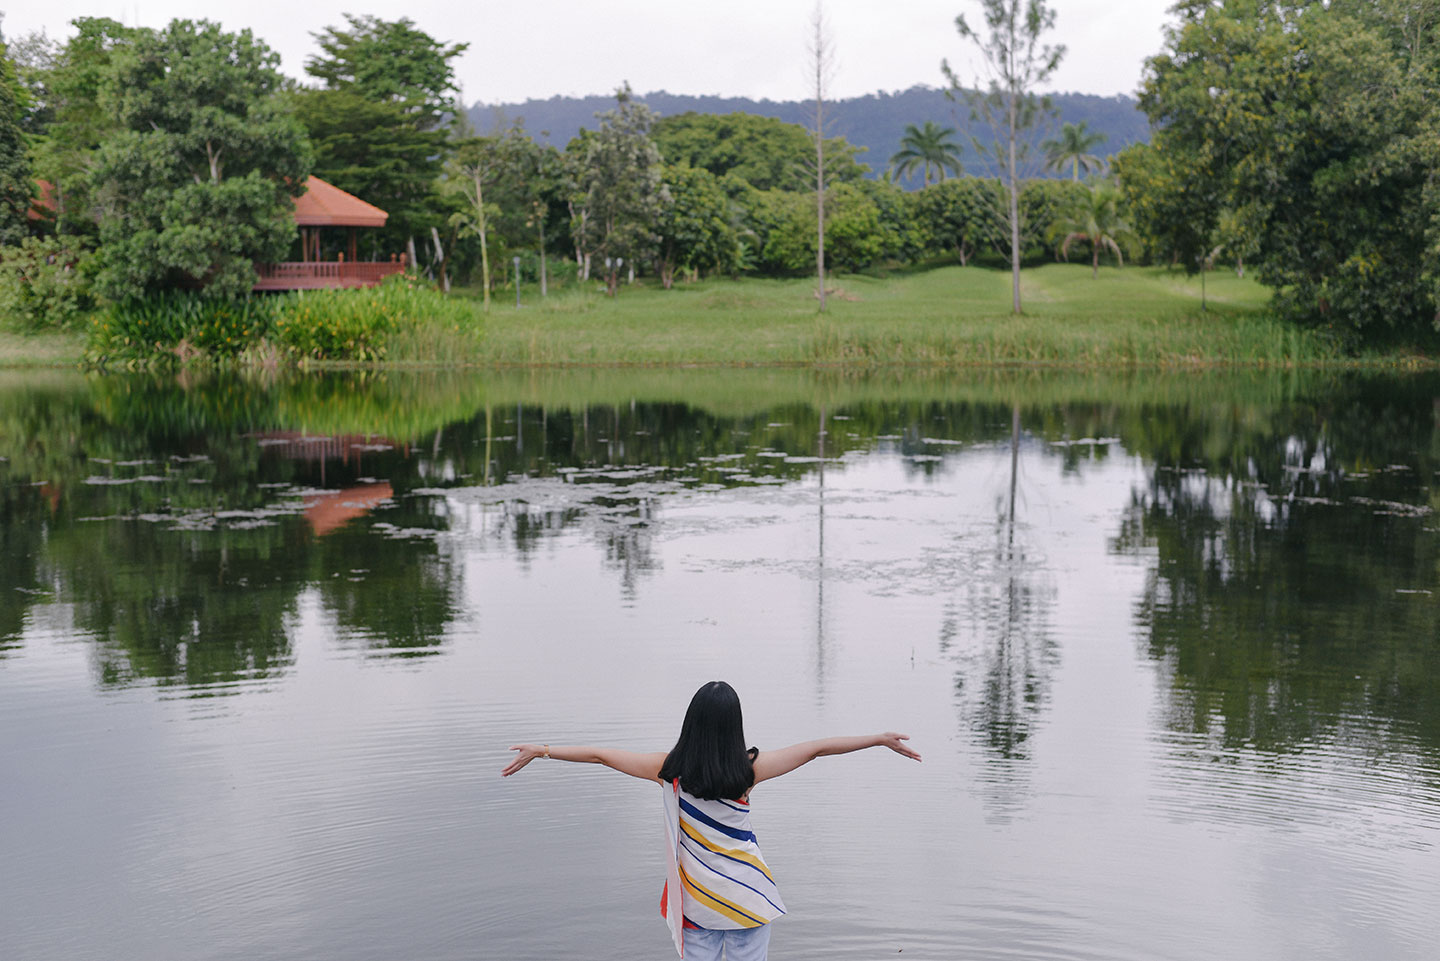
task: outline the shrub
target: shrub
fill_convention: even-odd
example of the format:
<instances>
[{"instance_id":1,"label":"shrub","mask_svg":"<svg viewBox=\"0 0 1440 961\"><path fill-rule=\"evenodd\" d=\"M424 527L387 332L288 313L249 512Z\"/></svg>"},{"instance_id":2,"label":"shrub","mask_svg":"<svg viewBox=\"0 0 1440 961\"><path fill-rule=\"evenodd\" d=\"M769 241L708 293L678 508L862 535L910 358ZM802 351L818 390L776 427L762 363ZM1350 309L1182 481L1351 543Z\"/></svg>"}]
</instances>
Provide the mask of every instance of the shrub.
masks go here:
<instances>
[{"instance_id":1,"label":"shrub","mask_svg":"<svg viewBox=\"0 0 1440 961\"><path fill-rule=\"evenodd\" d=\"M190 292L172 291L114 305L92 322L86 354L94 362L145 363L164 358L254 361L257 356L275 357L276 351L293 359L370 362L386 358L390 341L397 334L405 334L405 351L411 354L432 347L440 353L433 360L446 360L457 345L470 347L478 330L474 306L447 297L413 277L392 277L376 288L328 290L234 299L213 298Z\"/></svg>"},{"instance_id":2,"label":"shrub","mask_svg":"<svg viewBox=\"0 0 1440 961\"><path fill-rule=\"evenodd\" d=\"M181 360L200 353L221 357L234 356L271 336L280 307L278 299L252 296L235 300L209 297L193 292L172 291L114 305L93 320L86 351L90 357L129 361L146 360L165 353L175 353Z\"/></svg>"},{"instance_id":3,"label":"shrub","mask_svg":"<svg viewBox=\"0 0 1440 961\"><path fill-rule=\"evenodd\" d=\"M0 246L0 325L24 331L72 327L93 307L88 276L84 268L87 254L82 242L75 238L39 238L29 237L17 246Z\"/></svg>"},{"instance_id":4,"label":"shrub","mask_svg":"<svg viewBox=\"0 0 1440 961\"><path fill-rule=\"evenodd\" d=\"M387 342L396 332L429 323L472 328L476 318L473 306L444 296L428 284L404 274L388 278L376 288L314 291L284 297L273 332L280 347L304 359L370 361L383 359L387 353Z\"/></svg>"}]
</instances>

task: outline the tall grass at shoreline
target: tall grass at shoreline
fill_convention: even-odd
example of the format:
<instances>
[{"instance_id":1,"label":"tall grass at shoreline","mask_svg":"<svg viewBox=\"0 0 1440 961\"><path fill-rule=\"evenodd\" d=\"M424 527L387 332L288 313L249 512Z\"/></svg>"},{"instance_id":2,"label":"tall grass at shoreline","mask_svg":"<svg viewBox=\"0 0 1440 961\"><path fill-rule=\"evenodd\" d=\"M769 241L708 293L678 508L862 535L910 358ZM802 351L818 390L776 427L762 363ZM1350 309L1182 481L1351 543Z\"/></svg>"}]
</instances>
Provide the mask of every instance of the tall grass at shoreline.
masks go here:
<instances>
[{"instance_id":1,"label":"tall grass at shoreline","mask_svg":"<svg viewBox=\"0 0 1440 961\"><path fill-rule=\"evenodd\" d=\"M98 366L148 366L157 362L208 363L273 366L332 361L370 363L384 361L395 346L403 360L416 353L452 359L456 363L475 362L480 326L475 312L467 303L449 299L414 278L396 277L372 288L318 290L272 295L254 295L237 301L209 298L193 293L179 292L112 306L92 319L85 350L86 361Z\"/></svg>"}]
</instances>

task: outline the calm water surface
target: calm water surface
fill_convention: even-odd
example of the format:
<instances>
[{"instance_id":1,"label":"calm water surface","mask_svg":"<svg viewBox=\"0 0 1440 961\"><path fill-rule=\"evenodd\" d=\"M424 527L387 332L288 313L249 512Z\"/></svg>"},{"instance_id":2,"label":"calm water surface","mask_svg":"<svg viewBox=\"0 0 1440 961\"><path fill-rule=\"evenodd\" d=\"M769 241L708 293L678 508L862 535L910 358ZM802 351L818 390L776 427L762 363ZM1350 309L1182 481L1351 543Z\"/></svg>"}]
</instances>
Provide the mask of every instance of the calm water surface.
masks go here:
<instances>
[{"instance_id":1,"label":"calm water surface","mask_svg":"<svg viewBox=\"0 0 1440 961\"><path fill-rule=\"evenodd\" d=\"M659 790L601 769L541 762L502 782L507 745L523 739L668 749L693 689L711 677L731 680L745 701L747 738L762 749L819 736L899 728L926 757L921 766L880 751L820 761L754 792L756 829L791 911L774 933L775 958L1434 959L1440 938L1440 453L1439 380L1313 377L1087 379L1054 374L963 381L694 371L469 378L422 374L250 382L0 374L0 959L663 959L674 955L658 911L662 866Z\"/></svg>"}]
</instances>

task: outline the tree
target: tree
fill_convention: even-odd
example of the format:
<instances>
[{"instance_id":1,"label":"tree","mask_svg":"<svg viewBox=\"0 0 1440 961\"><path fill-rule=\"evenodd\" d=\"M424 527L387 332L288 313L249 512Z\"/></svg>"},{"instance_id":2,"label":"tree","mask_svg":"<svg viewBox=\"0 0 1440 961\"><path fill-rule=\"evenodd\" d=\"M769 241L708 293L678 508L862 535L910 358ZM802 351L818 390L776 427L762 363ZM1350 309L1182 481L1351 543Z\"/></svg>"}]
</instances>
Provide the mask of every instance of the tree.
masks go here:
<instances>
[{"instance_id":1,"label":"tree","mask_svg":"<svg viewBox=\"0 0 1440 961\"><path fill-rule=\"evenodd\" d=\"M975 115L1001 134L993 149L1003 172L1003 183L1007 190L1012 278L1012 312L1020 313L1021 218L1018 205L1019 185L1018 166L1024 151L1021 135L1033 125L1042 109L1048 109L1048 101L1032 92L1055 72L1066 48L1042 43L1042 37L1054 27L1056 13L1042 0L980 0L988 33L984 38L969 26L963 13L956 18L956 27L961 38L977 46L987 78L986 90L965 89L947 61L942 61L942 70L950 85L951 95L965 95Z\"/></svg>"},{"instance_id":2,"label":"tree","mask_svg":"<svg viewBox=\"0 0 1440 961\"><path fill-rule=\"evenodd\" d=\"M407 18L387 22L374 16L345 14L349 29L329 27L314 36L323 53L306 60L305 71L324 82L328 90L351 90L371 100L395 102L411 115L420 129L436 129L448 125L462 110L456 99L459 92L451 62L468 48L468 43L442 44L420 30Z\"/></svg>"},{"instance_id":3,"label":"tree","mask_svg":"<svg viewBox=\"0 0 1440 961\"><path fill-rule=\"evenodd\" d=\"M1205 227L1192 243L1201 258L1214 249L1221 213L1226 212L1227 229L1255 250L1253 264L1260 280L1276 290L1279 310L1298 321L1328 329L1343 338L1429 338L1440 323L1440 192L1434 176L1440 164L1440 27L1428 0L1392 0L1386 3L1188 5L1177 9L1178 21L1167 32L1166 51L1148 61L1140 101L1155 127L1154 157L1170 196L1189 200L1184 181L1193 175L1205 188L1186 212Z\"/></svg>"},{"instance_id":4,"label":"tree","mask_svg":"<svg viewBox=\"0 0 1440 961\"><path fill-rule=\"evenodd\" d=\"M394 21L346 14L347 28L328 27L314 36L322 52L306 60L305 71L322 82L329 96L300 95L298 110L316 142L317 170L342 171L336 185L348 190L347 181L365 189L352 191L391 214L381 237L393 243L432 231L443 223L438 182L446 157L448 132L462 112L452 63L469 45L440 43L405 18Z\"/></svg>"},{"instance_id":5,"label":"tree","mask_svg":"<svg viewBox=\"0 0 1440 961\"><path fill-rule=\"evenodd\" d=\"M101 209L97 286L110 299L131 299L164 287L199 285L220 296L247 294L255 280L253 263L282 257L293 235L293 202L309 172L310 156L302 127L289 115L277 93L283 84L276 55L247 31L226 34L216 23L175 20L164 31L138 31L133 43L114 52L114 63L101 88L102 106L113 113L120 131L99 147L94 175L95 199Z\"/></svg>"},{"instance_id":6,"label":"tree","mask_svg":"<svg viewBox=\"0 0 1440 961\"><path fill-rule=\"evenodd\" d=\"M1088 131L1086 120L1078 124L1063 123L1059 138L1043 141L1042 148L1046 153L1047 169L1059 172L1070 166L1072 170L1072 180L1078 181L1082 167L1087 173L1101 169L1103 162L1089 151L1105 141L1105 135L1097 131Z\"/></svg>"},{"instance_id":7,"label":"tree","mask_svg":"<svg viewBox=\"0 0 1440 961\"><path fill-rule=\"evenodd\" d=\"M666 164L663 170L667 199L662 205L656 228L658 240L656 253L662 285L670 290L677 269L727 271L735 268L737 260L738 234L731 220L728 200L714 175L706 170L683 165Z\"/></svg>"},{"instance_id":8,"label":"tree","mask_svg":"<svg viewBox=\"0 0 1440 961\"><path fill-rule=\"evenodd\" d=\"M1068 256L1070 245L1076 241L1084 241L1090 244L1092 255L1092 279L1098 277L1098 262L1101 249L1108 248L1115 254L1118 266L1123 266L1123 256L1117 239L1129 229L1121 217L1120 208L1122 200L1119 190L1110 183L1098 183L1091 186L1066 218L1060 222L1059 229L1065 233L1060 248L1062 256Z\"/></svg>"},{"instance_id":9,"label":"tree","mask_svg":"<svg viewBox=\"0 0 1440 961\"><path fill-rule=\"evenodd\" d=\"M989 246L1000 246L1007 231L1001 213L1005 209L1004 192L998 181L973 177L959 177L928 186L915 194L917 201L917 217L926 229L930 243L939 249L954 252L964 267L979 249Z\"/></svg>"},{"instance_id":10,"label":"tree","mask_svg":"<svg viewBox=\"0 0 1440 961\"><path fill-rule=\"evenodd\" d=\"M954 128L942 127L932 121L926 120L921 128L907 123L901 142L902 149L890 157L890 164L897 177L907 177L919 170L922 174L925 187L930 185L932 168L937 172L939 181L945 180L947 171L958 176L961 172L960 147L950 139L955 133Z\"/></svg>"},{"instance_id":11,"label":"tree","mask_svg":"<svg viewBox=\"0 0 1440 961\"><path fill-rule=\"evenodd\" d=\"M101 213L93 198L93 177L96 153L100 145L121 132L120 121L103 93L112 83L117 53L133 45L140 32L108 18L79 18L72 22L77 32L54 55L48 66L39 70L38 85L43 89L50 121L35 148L35 174L54 185L55 229L59 234L75 234L95 238Z\"/></svg>"},{"instance_id":12,"label":"tree","mask_svg":"<svg viewBox=\"0 0 1440 961\"><path fill-rule=\"evenodd\" d=\"M814 269L817 257L816 205L806 194L783 191L757 191L751 198L751 228L761 242L760 265L771 272L795 275ZM827 222L825 260L826 268L862 269L877 262L886 252L887 238L880 211L861 184L837 184L831 188L826 199Z\"/></svg>"},{"instance_id":13,"label":"tree","mask_svg":"<svg viewBox=\"0 0 1440 961\"><path fill-rule=\"evenodd\" d=\"M448 166L447 189L463 197L465 209L452 216L452 223L467 230L479 240L481 256L483 305L488 310L490 303L491 280L489 251L491 226L506 208L497 202L496 189L508 182L514 193L514 185L523 178L528 166L528 154L534 145L519 123L500 134L470 138L458 144ZM521 204L512 199L509 208L513 217L526 214Z\"/></svg>"},{"instance_id":14,"label":"tree","mask_svg":"<svg viewBox=\"0 0 1440 961\"><path fill-rule=\"evenodd\" d=\"M718 178L728 178L761 189L807 190L812 186L810 174L813 167L814 142L805 127L774 118L745 113L711 114L691 112L658 118L651 134L665 161L707 170ZM864 178L869 168L855 158L861 150L839 137L826 139L824 149L830 182L858 182Z\"/></svg>"},{"instance_id":15,"label":"tree","mask_svg":"<svg viewBox=\"0 0 1440 961\"><path fill-rule=\"evenodd\" d=\"M295 116L307 130L315 157L313 174L385 210L389 216L382 231L366 231L367 241L383 251L401 249L407 239L437 224L436 184L448 146L446 131L425 129L399 102L368 98L352 87L330 90L298 90L293 96Z\"/></svg>"},{"instance_id":16,"label":"tree","mask_svg":"<svg viewBox=\"0 0 1440 961\"><path fill-rule=\"evenodd\" d=\"M817 292L819 309L822 313L826 307L825 266L825 198L827 186L826 174L824 105L831 75L834 69L834 56L833 41L826 26L822 0L817 0L812 16L812 36L809 50L814 83L813 122L811 133L815 154L814 164L817 244L816 248Z\"/></svg>"},{"instance_id":17,"label":"tree","mask_svg":"<svg viewBox=\"0 0 1440 961\"><path fill-rule=\"evenodd\" d=\"M1144 252L1152 259L1182 266L1189 275L1199 271L1210 247L1209 239L1217 228L1221 206L1220 189L1210 164L1202 160L1180 162L1175 151L1161 144L1132 144L1113 158L1112 167L1123 195L1133 231Z\"/></svg>"},{"instance_id":18,"label":"tree","mask_svg":"<svg viewBox=\"0 0 1440 961\"><path fill-rule=\"evenodd\" d=\"M616 91L617 108L597 115L601 125L594 134L576 139L582 141L576 179L578 221L574 228L580 247L604 264L607 293L615 297L624 260L634 264L638 257L652 250L655 240L654 228L665 199L660 154L648 134L655 117L647 106L635 100L628 83Z\"/></svg>"},{"instance_id":19,"label":"tree","mask_svg":"<svg viewBox=\"0 0 1440 961\"><path fill-rule=\"evenodd\" d=\"M0 244L18 244L28 233L27 219L31 206L32 192L31 169L27 151L28 145L21 124L26 97L18 81L4 41L0 38Z\"/></svg>"}]
</instances>

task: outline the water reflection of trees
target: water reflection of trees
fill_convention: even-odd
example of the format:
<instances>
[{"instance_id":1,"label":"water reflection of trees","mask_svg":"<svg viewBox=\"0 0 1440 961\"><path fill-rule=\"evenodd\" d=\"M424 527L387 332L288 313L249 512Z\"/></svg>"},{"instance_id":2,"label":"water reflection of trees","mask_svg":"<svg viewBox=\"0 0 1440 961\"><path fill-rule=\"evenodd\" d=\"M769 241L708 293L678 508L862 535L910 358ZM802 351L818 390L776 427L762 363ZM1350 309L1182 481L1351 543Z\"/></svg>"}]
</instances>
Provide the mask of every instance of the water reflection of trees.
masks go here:
<instances>
[{"instance_id":1,"label":"water reflection of trees","mask_svg":"<svg viewBox=\"0 0 1440 961\"><path fill-rule=\"evenodd\" d=\"M1285 750L1327 738L1373 738L1379 729L1401 730L1431 751L1440 751L1440 621L1432 485L1440 446L1431 390L1361 381L1309 405L1292 405L1264 420L1182 409L1152 411L1143 429L1155 466L1145 489L1137 491L1114 545L1118 551L1156 554L1136 616L1146 632L1146 654L1161 665L1168 682L1163 712L1171 729L1205 736L1222 747Z\"/></svg>"},{"instance_id":2,"label":"water reflection of trees","mask_svg":"<svg viewBox=\"0 0 1440 961\"><path fill-rule=\"evenodd\" d=\"M457 609L456 578L444 544L473 533L456 527L449 511L481 486L489 537L524 561L549 537L591 537L621 590L633 592L657 563L654 545L672 495L760 484L790 484L844 467L848 454L895 449L916 478L944 469L940 454L965 446L1115 437L1156 465L1116 541L1116 549L1154 551L1160 556L1141 614L1152 638L1146 654L1174 667L1173 723L1281 743L1308 736L1325 711L1361 710L1418 725L1438 744L1435 648L1404 637L1435 638L1434 597L1397 591L1433 588L1436 558L1422 518L1379 514L1387 504L1430 506L1429 481L1440 458L1429 381L1341 382L1311 396L1181 403L1134 401L1125 396L1023 407L1018 430L1010 403L919 399L750 404L733 413L673 402L542 405L493 404L469 382L421 382L345 377L276 384L105 379L7 394L0 406L0 577L0 656L17 642L28 609L57 597L75 602L80 625L93 632L101 675L117 684L144 677L200 685L274 676L294 660L286 627L302 593L312 587L346 643L375 654L440 650ZM1006 486L995 525L937 561L957 571L941 640L959 665L958 708L997 762L1024 765L1054 667L1052 592L1027 532L1023 495L1012 521ZM397 446L320 464L283 457L256 444L255 430L364 435L372 423ZM298 491L372 484L381 479L394 491L390 501L318 538L298 513ZM1108 454L1111 444L1045 444L1047 462L1068 473ZM817 594L817 657L823 657L825 599Z\"/></svg>"},{"instance_id":3,"label":"water reflection of trees","mask_svg":"<svg viewBox=\"0 0 1440 961\"><path fill-rule=\"evenodd\" d=\"M953 684L961 717L975 730L990 761L978 777L995 817L1006 818L1015 812L1026 793L1030 740L1040 722L1060 653L1049 622L1056 592L1047 575L1045 562L1021 510L1020 456L1023 439L1021 410L1016 404L1003 419L1009 424L1007 484L994 492L994 519L985 535L964 538L958 546L955 574L959 582L945 604L940 633L940 652L959 663ZM1002 420L995 411L989 421Z\"/></svg>"}]
</instances>

